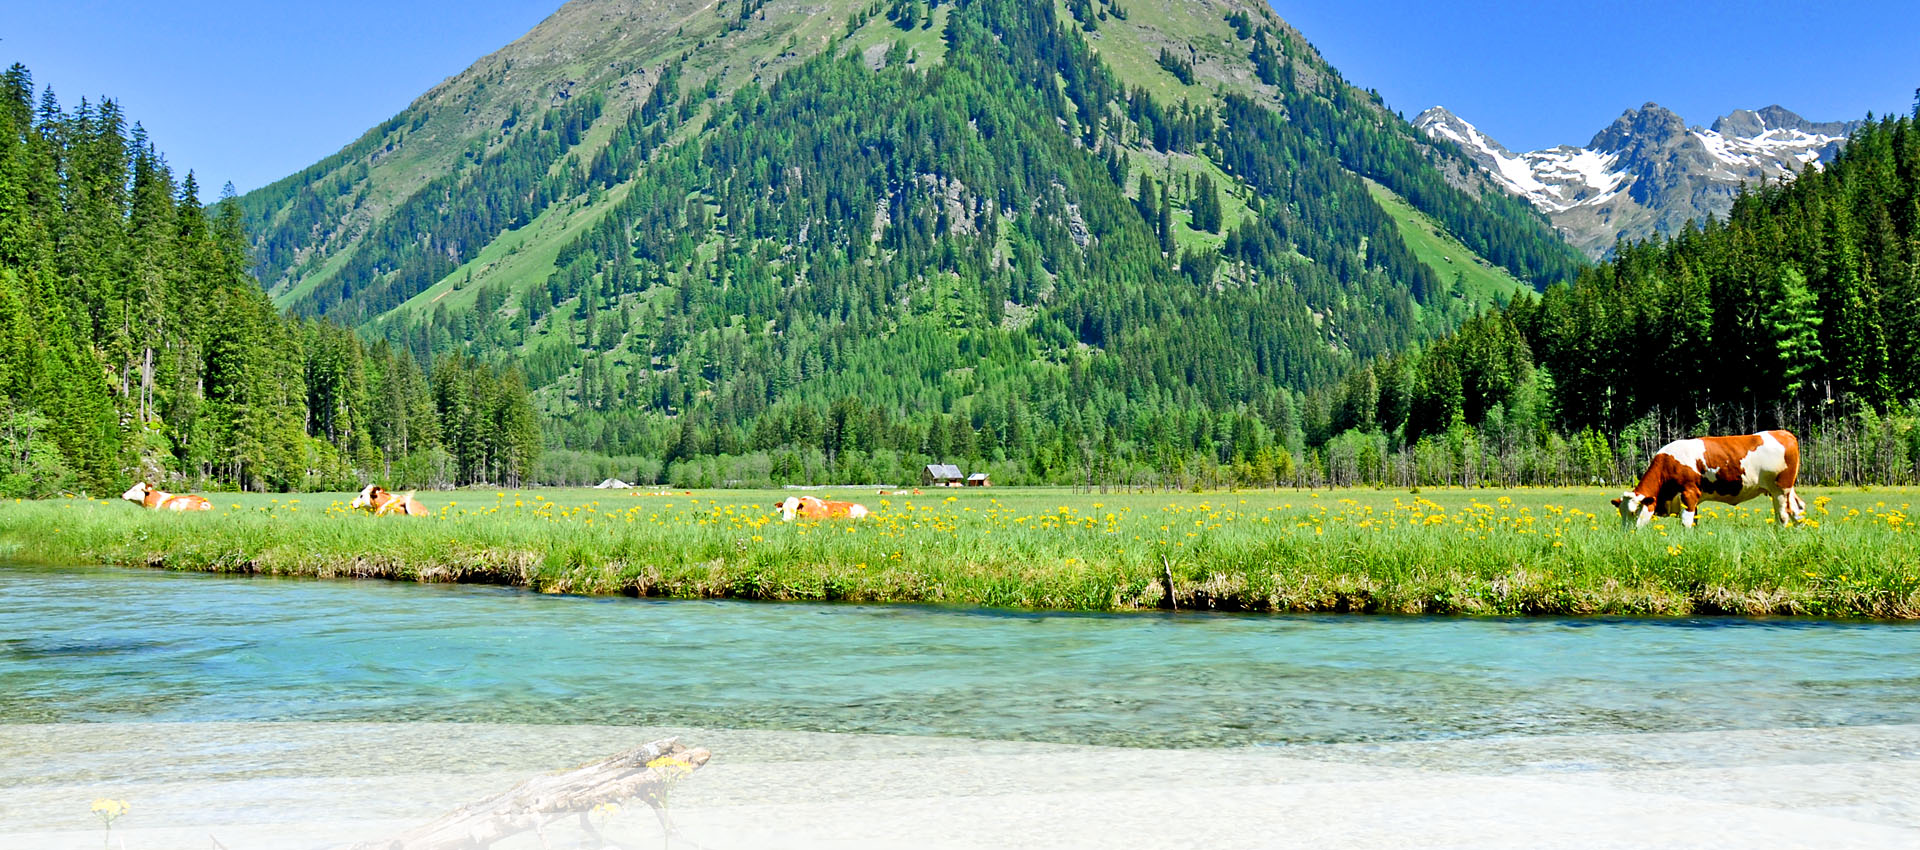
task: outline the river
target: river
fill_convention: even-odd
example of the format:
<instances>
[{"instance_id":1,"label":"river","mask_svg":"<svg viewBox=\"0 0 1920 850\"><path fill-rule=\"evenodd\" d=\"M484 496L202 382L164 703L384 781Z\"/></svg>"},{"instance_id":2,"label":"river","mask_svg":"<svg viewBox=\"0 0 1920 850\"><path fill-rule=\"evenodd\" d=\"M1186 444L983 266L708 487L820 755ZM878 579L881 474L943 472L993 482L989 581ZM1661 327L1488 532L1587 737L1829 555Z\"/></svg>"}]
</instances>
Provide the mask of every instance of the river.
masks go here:
<instances>
[{"instance_id":1,"label":"river","mask_svg":"<svg viewBox=\"0 0 1920 850\"><path fill-rule=\"evenodd\" d=\"M1779 776L1782 764L1871 764L1889 787L1850 802L1880 813L1861 822L1900 841L1920 835L1920 626L1732 619L1647 620L1055 614L916 607L629 600L549 596L496 587L218 577L132 570L0 567L0 751L1 832L57 844L98 839L70 815L44 812L66 794L112 794L114 780L149 791L150 847L206 817L153 810L190 808L180 783L205 780L253 788L269 778L340 799L346 776L382 786L341 738L423 748L385 776L441 776L444 795L420 800L420 814L511 777L587 758L647 730L678 731L758 769L733 775L765 806L803 780L775 775L811 758L884 775L913 763L889 794L921 784L953 808L954 757L1015 759L1026 778L1002 777L1012 799L1029 779L1037 796L1087 780L1086 794L1120 792L1149 758L1171 779L1203 763L1206 776L1246 774L1236 788L1316 788L1329 776L1352 782L1430 781L1438 777L1617 777L1623 794L1648 787L1633 773L1747 766L1774 783L1764 809L1787 811L1810 779ZM314 833L285 846L323 846L327 825L403 823L419 814L390 802L391 787L341 815L295 793L279 805ZM743 806L739 787L685 804L690 817ZM874 846L909 840L917 815L886 826ZM235 738L272 747L246 749L249 769L233 772ZM863 797L783 802L812 811ZM1565 798L1577 810L1594 802L1590 787ZM1468 843L1499 847L1498 835L1477 832ZM1250 814L1281 812L1256 794ZM1461 793L1486 805L1497 788ZM1156 781L1150 800L1178 799ZM218 821L243 835L253 821ZM1621 802L1644 818L1659 808Z\"/></svg>"}]
</instances>

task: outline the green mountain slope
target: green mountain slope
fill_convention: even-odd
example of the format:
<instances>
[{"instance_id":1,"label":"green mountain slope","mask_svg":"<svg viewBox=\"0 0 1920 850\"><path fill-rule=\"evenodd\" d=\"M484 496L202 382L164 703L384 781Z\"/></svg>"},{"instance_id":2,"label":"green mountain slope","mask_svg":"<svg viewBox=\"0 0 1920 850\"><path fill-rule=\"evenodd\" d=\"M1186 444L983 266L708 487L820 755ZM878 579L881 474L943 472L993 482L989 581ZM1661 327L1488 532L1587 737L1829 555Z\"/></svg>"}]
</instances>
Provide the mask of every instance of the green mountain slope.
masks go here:
<instances>
[{"instance_id":1,"label":"green mountain slope","mask_svg":"<svg viewBox=\"0 0 1920 850\"><path fill-rule=\"evenodd\" d=\"M1429 340L1504 294L1501 273L1536 284L1571 276L1579 262L1530 209L1449 176L1469 173L1328 67L1298 34L1257 3L1075 0L1057 8L1002 0L924 3L618 3L581 0L440 87L330 160L244 198L262 278L281 306L346 322L427 357L457 351L520 364L568 447L687 461L717 455L743 460L749 477L889 476L924 456L1003 460L1015 477L1064 480L1100 461L1148 469L1297 448L1296 390L1327 384L1358 363Z\"/></svg>"}]
</instances>

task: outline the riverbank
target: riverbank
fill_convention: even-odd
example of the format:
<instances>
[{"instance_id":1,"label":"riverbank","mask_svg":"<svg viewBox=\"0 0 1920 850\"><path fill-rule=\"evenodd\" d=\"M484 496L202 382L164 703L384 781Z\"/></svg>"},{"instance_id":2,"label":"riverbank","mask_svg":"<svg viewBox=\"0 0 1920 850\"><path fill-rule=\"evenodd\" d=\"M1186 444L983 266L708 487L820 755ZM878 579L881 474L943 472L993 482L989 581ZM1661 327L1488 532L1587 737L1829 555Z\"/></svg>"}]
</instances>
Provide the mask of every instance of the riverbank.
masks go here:
<instances>
[{"instance_id":1,"label":"riverbank","mask_svg":"<svg viewBox=\"0 0 1920 850\"><path fill-rule=\"evenodd\" d=\"M1178 608L1249 611L1499 615L1664 615L1725 614L1920 619L1920 542L1911 530L1912 488L1808 492L1814 524L1783 530L1768 523L1766 502L1708 507L1694 532L1666 520L1635 534L1622 533L1602 490L1298 491L1192 494L1079 494L1042 490L929 491L916 497L837 492L867 504L875 514L863 522L782 524L770 506L786 492L726 491L666 496L587 490L424 494L435 515L424 519L376 518L346 510L347 494L215 495L216 511L197 515L152 514L117 500L65 499L0 506L0 559L234 573L506 584L544 592L655 597L934 603L986 607L1109 611L1163 607L1169 577Z\"/></svg>"},{"instance_id":2,"label":"riverbank","mask_svg":"<svg viewBox=\"0 0 1920 850\"><path fill-rule=\"evenodd\" d=\"M670 808L685 840L712 847L949 848L1249 848L1548 847L1737 848L1743 847L1908 848L1919 842L1920 726L1875 726L1417 741L1191 750L1116 748L969 739L700 728L410 723L89 723L0 727L0 748L18 755L0 766L0 846L96 850L104 843L134 849L221 846L275 850L342 845L393 834L519 782L667 734L714 751L715 760L674 789ZM602 838L637 847L660 845L658 822L645 805L593 814ZM128 805L109 837L87 804L100 797ZM554 847L585 838L577 822L550 827Z\"/></svg>"}]
</instances>

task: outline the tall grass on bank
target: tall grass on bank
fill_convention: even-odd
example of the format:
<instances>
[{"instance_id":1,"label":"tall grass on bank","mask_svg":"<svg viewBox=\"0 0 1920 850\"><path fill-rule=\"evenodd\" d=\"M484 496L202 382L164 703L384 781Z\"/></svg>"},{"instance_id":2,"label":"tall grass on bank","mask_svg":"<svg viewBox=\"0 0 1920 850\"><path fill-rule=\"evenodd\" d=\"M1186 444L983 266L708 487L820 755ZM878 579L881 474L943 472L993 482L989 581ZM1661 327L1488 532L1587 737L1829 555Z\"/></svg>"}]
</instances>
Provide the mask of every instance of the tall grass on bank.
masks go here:
<instances>
[{"instance_id":1,"label":"tall grass on bank","mask_svg":"<svg viewBox=\"0 0 1920 850\"><path fill-rule=\"evenodd\" d=\"M198 515L155 514L121 502L76 499L0 504L0 559L282 575L503 583L549 592L694 598L908 602L1078 610L1161 608L1167 574L1179 608L1453 614L1761 614L1920 619L1920 537L1911 529L1911 489L1811 493L1814 523L1785 530L1770 524L1767 507L1709 506L1690 533L1669 520L1626 534L1600 492L1583 490L1254 492L1183 495L1074 495L1056 491L932 491L916 497L863 497L875 515L867 521L782 524L768 506L783 493L730 491L666 497L597 491L460 492L427 496L437 512L430 518L373 517L345 510L346 495L219 496L214 512Z\"/></svg>"}]
</instances>

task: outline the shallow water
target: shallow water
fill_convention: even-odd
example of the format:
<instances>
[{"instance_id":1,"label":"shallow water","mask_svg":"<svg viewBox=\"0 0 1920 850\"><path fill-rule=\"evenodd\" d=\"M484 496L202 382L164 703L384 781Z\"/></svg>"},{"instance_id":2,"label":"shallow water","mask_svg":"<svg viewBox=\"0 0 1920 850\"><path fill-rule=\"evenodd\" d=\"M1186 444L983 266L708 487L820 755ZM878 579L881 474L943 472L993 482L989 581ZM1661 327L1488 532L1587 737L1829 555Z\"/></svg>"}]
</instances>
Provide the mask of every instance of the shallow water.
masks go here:
<instances>
[{"instance_id":1,"label":"shallow water","mask_svg":"<svg viewBox=\"0 0 1920 850\"><path fill-rule=\"evenodd\" d=\"M433 721L694 726L942 736L1129 746L1181 747L1423 740L1494 736L1819 727L1920 723L1920 626L1739 620L1517 620L1338 617L1035 614L933 608L630 600L545 596L504 588L220 577L134 570L0 567L0 718L9 723L175 721Z\"/></svg>"}]
</instances>

